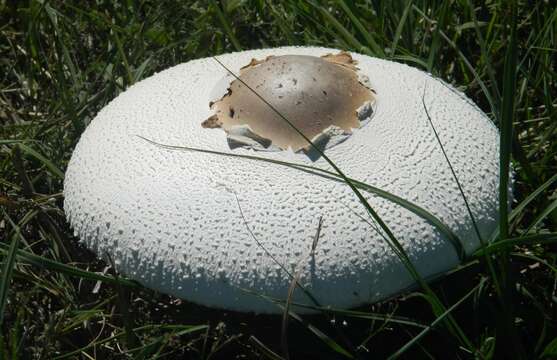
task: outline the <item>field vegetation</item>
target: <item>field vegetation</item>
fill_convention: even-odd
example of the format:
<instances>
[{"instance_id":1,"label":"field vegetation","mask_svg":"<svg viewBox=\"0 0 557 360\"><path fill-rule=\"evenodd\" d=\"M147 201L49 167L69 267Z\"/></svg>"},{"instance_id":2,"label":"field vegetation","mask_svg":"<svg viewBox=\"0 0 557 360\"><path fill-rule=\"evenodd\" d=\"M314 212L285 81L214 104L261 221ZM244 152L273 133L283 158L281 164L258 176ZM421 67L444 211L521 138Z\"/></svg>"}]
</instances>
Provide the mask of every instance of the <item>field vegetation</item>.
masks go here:
<instances>
[{"instance_id":1,"label":"field vegetation","mask_svg":"<svg viewBox=\"0 0 557 360\"><path fill-rule=\"evenodd\" d=\"M325 1L271 0L127 1L0 0L0 359L338 359L424 358L455 359L557 359L557 65L557 7L550 1L395 0ZM205 308L141 287L79 244L67 223L62 209L64 171L81 133L101 108L135 82L173 65L226 52L285 45L328 46L409 64L443 79L467 94L500 129L501 190L514 180L514 198L511 212L501 205L498 229L482 248L436 282L381 303L347 311L331 309L317 315L299 316L293 310L285 317L243 314ZM499 196L505 204L508 194L501 191ZM514 179L508 177L510 166L514 171Z\"/></svg>"}]
</instances>

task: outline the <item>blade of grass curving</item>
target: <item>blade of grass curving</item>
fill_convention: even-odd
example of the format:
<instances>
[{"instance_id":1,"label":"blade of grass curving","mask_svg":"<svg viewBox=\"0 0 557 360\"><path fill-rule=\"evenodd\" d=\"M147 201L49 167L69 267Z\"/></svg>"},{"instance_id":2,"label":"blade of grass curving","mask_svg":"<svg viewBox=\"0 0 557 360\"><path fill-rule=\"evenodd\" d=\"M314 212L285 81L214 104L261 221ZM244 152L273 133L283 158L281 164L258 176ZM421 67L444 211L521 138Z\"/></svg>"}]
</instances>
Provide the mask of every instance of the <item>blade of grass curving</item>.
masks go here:
<instances>
[{"instance_id":1,"label":"blade of grass curving","mask_svg":"<svg viewBox=\"0 0 557 360\"><path fill-rule=\"evenodd\" d=\"M64 173L52 162L35 150L23 143L19 143L19 148L25 153L33 157L37 160L43 164L49 169L51 173L60 179L64 179Z\"/></svg>"},{"instance_id":2,"label":"blade of grass curving","mask_svg":"<svg viewBox=\"0 0 557 360\"><path fill-rule=\"evenodd\" d=\"M238 81L242 83L249 90L262 101L286 123L311 146L312 150L316 151L335 171L350 188L367 211L368 215L376 221L389 238L387 244L399 259L415 281L424 289L434 301L432 301L433 310L437 313L444 311L445 307L416 269L401 244L387 225L378 214L371 206L362 194L357 188L341 170L331 159L288 119L270 103L259 94L250 86L247 84L215 57L212 58L218 63ZM448 327L450 331L454 331L463 344L469 348L473 348L473 345L451 316L448 316Z\"/></svg>"},{"instance_id":3,"label":"blade of grass curving","mask_svg":"<svg viewBox=\"0 0 557 360\"><path fill-rule=\"evenodd\" d=\"M509 215L509 221L511 221L518 217L533 200L534 200L547 189L555 182L557 181L557 174L551 177L551 178L541 185L534 191L531 193L514 208ZM499 225L494 231L490 238L490 242L496 240L499 236Z\"/></svg>"},{"instance_id":4,"label":"blade of grass curving","mask_svg":"<svg viewBox=\"0 0 557 360\"><path fill-rule=\"evenodd\" d=\"M290 286L288 290L287 298L285 302L285 306L281 306L283 309L283 314L281 336L281 345L286 359L290 358L289 357L287 341L287 335L288 315L291 312L289 308L292 303L292 298L295 288L299 287L310 300L316 308L321 308L320 304L310 291L305 288L298 280L300 275L301 269L294 274L288 271L285 266L276 259L257 238L250 228L244 215L237 195L235 194L241 216L248 231L259 247L263 249L266 254L286 273L291 280ZM312 244L311 253L312 254L317 244L321 228L321 218L319 221L317 233ZM351 345L347 338L341 333L341 338L350 345ZM328 317L328 313L326 310L321 312ZM260 294L254 293L259 296Z\"/></svg>"},{"instance_id":5,"label":"blade of grass curving","mask_svg":"<svg viewBox=\"0 0 557 360\"><path fill-rule=\"evenodd\" d=\"M309 0L308 3L319 11L325 20L327 22L331 24L335 29L343 38L346 43L351 47L360 51L365 54L373 56L374 54L370 49L359 42L350 31L343 26L329 11L323 7Z\"/></svg>"},{"instance_id":6,"label":"blade of grass curving","mask_svg":"<svg viewBox=\"0 0 557 360\"><path fill-rule=\"evenodd\" d=\"M273 360L284 360L284 358L283 358L274 352L266 346L258 339L255 336L251 335L248 340L248 342L249 342L260 351L262 355L268 359Z\"/></svg>"},{"instance_id":7,"label":"blade of grass curving","mask_svg":"<svg viewBox=\"0 0 557 360\"><path fill-rule=\"evenodd\" d=\"M16 262L17 247L19 246L20 232L18 227L13 236L8 250L3 262L1 278L0 279L0 327L3 323L3 322L8 295L8 293L13 274L13 272Z\"/></svg>"},{"instance_id":8,"label":"blade of grass curving","mask_svg":"<svg viewBox=\"0 0 557 360\"><path fill-rule=\"evenodd\" d=\"M4 145L19 144L26 142L30 142L33 140L25 139L15 139L17 140L9 139L0 139L0 145Z\"/></svg>"},{"instance_id":9,"label":"blade of grass curving","mask_svg":"<svg viewBox=\"0 0 557 360\"><path fill-rule=\"evenodd\" d=\"M423 329L427 327L427 325L422 324L410 318L400 316L396 316L390 313L386 315L384 314L380 314L361 312L352 310L334 309L330 309L330 312L336 315L341 315L345 316L349 318L354 318L372 320L378 320L382 321L386 323L394 323L396 324L410 326Z\"/></svg>"},{"instance_id":10,"label":"blade of grass curving","mask_svg":"<svg viewBox=\"0 0 557 360\"><path fill-rule=\"evenodd\" d=\"M449 240L455 249L456 253L461 260L465 259L465 255L461 240L456 235L455 233L438 218L423 208L413 203L398 196L363 182L350 178L348 179L358 188L383 198L399 205L429 222ZM339 175L333 172L313 166L283 161L250 155L229 153L212 150L203 149L181 146L168 145L156 142L142 136L136 135L140 138L154 145L165 149L172 150L189 151L250 160L266 162L287 167L321 177L330 180L345 183Z\"/></svg>"},{"instance_id":11,"label":"blade of grass curving","mask_svg":"<svg viewBox=\"0 0 557 360\"><path fill-rule=\"evenodd\" d=\"M486 247L477 251L477 252L472 255L472 258L476 258L485 254L491 254L496 253L502 251L508 251L516 246L525 245L534 245L539 244L539 245L555 243L557 242L557 233L549 233L545 234L540 234L528 235L512 238L510 238L496 242L490 244Z\"/></svg>"},{"instance_id":12,"label":"blade of grass curving","mask_svg":"<svg viewBox=\"0 0 557 360\"><path fill-rule=\"evenodd\" d=\"M109 284L116 285L117 282L115 278L88 271L84 270L68 265L40 256L21 250L17 250L17 258L20 263L27 263L42 268L62 273L71 276L94 281L101 281ZM134 281L121 278L119 280L120 284L133 288L142 288L141 285ZM0 243L0 252L8 254L9 248L6 244Z\"/></svg>"},{"instance_id":13,"label":"blade of grass curving","mask_svg":"<svg viewBox=\"0 0 557 360\"><path fill-rule=\"evenodd\" d=\"M147 68L153 60L153 56L149 57L145 60L135 69L132 81L132 83L134 83L142 79L145 72Z\"/></svg>"},{"instance_id":14,"label":"blade of grass curving","mask_svg":"<svg viewBox=\"0 0 557 360\"><path fill-rule=\"evenodd\" d=\"M447 163L464 202L466 208L474 229L476 236L477 236L482 248L485 248L486 244L480 232L468 201L467 197L449 158L445 150L438 133L432 120L425 102L426 87L424 84L424 92L422 96L422 103L428 122L431 127L438 144ZM499 281L491 258L486 255L485 259L496 287L500 293Z\"/></svg>"},{"instance_id":15,"label":"blade of grass curving","mask_svg":"<svg viewBox=\"0 0 557 360\"><path fill-rule=\"evenodd\" d=\"M417 343L434 328L446 317L459 306L476 292L485 282L487 278L482 278L479 283L466 294L459 300L434 320L429 326L424 329L417 335L399 349L394 354L390 355L388 359L394 359L398 358L414 345Z\"/></svg>"},{"instance_id":16,"label":"blade of grass curving","mask_svg":"<svg viewBox=\"0 0 557 360\"><path fill-rule=\"evenodd\" d=\"M540 263L546 266L546 267L557 275L557 268L556 266L551 264L547 261L537 256L525 253L518 253L514 252L509 254L513 256L513 257L522 258L534 261L535 262Z\"/></svg>"},{"instance_id":17,"label":"blade of grass curving","mask_svg":"<svg viewBox=\"0 0 557 360\"><path fill-rule=\"evenodd\" d=\"M413 0L409 0L402 14L399 22L395 31L395 33L391 46L390 57L393 58L396 52L399 40L400 40L402 32L404 28L410 10L413 4ZM427 63L426 65L425 62L423 64L425 69L427 67Z\"/></svg>"},{"instance_id":18,"label":"blade of grass curving","mask_svg":"<svg viewBox=\"0 0 557 360\"><path fill-rule=\"evenodd\" d=\"M385 53L383 49L379 46L373 37L357 17L352 12L349 7L344 0L337 0L337 2L341 8L347 15L363 37L366 41L369 46L376 56L383 58L385 57Z\"/></svg>"},{"instance_id":19,"label":"blade of grass curving","mask_svg":"<svg viewBox=\"0 0 557 360\"><path fill-rule=\"evenodd\" d=\"M330 348L339 354L344 355L342 356L346 357L351 359L355 357L351 354L330 337L319 329L310 323L309 323L292 311L290 309L289 315L296 320L301 324L307 329L314 334Z\"/></svg>"},{"instance_id":20,"label":"blade of grass curving","mask_svg":"<svg viewBox=\"0 0 557 360\"><path fill-rule=\"evenodd\" d=\"M528 234L534 229L548 216L556 209L557 209L557 199L556 199L550 203L532 222L527 229L525 233L526 234Z\"/></svg>"}]
</instances>

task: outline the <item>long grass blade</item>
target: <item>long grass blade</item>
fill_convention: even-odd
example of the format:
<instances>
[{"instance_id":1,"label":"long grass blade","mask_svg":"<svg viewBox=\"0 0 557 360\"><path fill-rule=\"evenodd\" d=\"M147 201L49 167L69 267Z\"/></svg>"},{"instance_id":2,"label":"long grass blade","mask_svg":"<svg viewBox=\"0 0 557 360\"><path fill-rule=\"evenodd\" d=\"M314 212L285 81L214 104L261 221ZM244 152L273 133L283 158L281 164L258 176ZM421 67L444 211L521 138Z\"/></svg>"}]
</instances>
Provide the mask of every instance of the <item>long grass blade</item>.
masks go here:
<instances>
[{"instance_id":1,"label":"long grass blade","mask_svg":"<svg viewBox=\"0 0 557 360\"><path fill-rule=\"evenodd\" d=\"M423 208L411 202L391 193L355 179L349 178L352 184L363 191L369 192L399 205L427 221L437 228L447 239L453 246L457 255L461 260L465 259L465 255L461 240L456 235L455 233L438 218ZM346 183L337 173L316 167L257 156L224 152L219 151L182 146L168 145L156 142L142 136L138 135L138 137L154 145L168 150L189 151L250 160L266 162L291 168L334 181Z\"/></svg>"},{"instance_id":2,"label":"long grass blade","mask_svg":"<svg viewBox=\"0 0 557 360\"><path fill-rule=\"evenodd\" d=\"M487 247L480 249L475 253L473 254L472 258L476 258L488 254L494 254L501 251L509 251L516 246L519 246L551 244L557 242L557 233L549 233L547 234L539 234L529 235L512 238L510 238L489 244Z\"/></svg>"},{"instance_id":3,"label":"long grass blade","mask_svg":"<svg viewBox=\"0 0 557 360\"><path fill-rule=\"evenodd\" d=\"M259 94L216 58L213 59L218 63L239 82L241 83L262 101L310 145L312 149L324 159L335 171L350 188L355 195L366 210L369 216L378 224L388 237L387 244L395 254L412 277L428 294L432 301L434 312L440 313L445 309L442 303L422 277L414 266L408 255L398 240L387 225L379 215L371 206L362 194L358 189L332 160L302 132L288 119L270 103ZM470 349L474 346L456 323L452 316L449 316L449 330L455 331L460 340Z\"/></svg>"},{"instance_id":4,"label":"long grass blade","mask_svg":"<svg viewBox=\"0 0 557 360\"><path fill-rule=\"evenodd\" d=\"M509 204L508 206L510 164L513 138L513 123L515 112L516 73L517 57L517 44L516 33L517 23L516 4L511 1L512 17L510 25L511 31L504 64L502 103L500 126L500 147L499 217L500 241L509 238ZM519 358L526 358L514 321L514 312L512 298L516 291L513 277L509 270L508 252L501 252L499 261L501 276L501 290L499 297L501 308L499 315L503 323L498 329L498 336L502 341L511 344L511 348L499 345L499 352L515 356Z\"/></svg>"},{"instance_id":5,"label":"long grass blade","mask_svg":"<svg viewBox=\"0 0 557 360\"><path fill-rule=\"evenodd\" d=\"M476 292L483 285L486 280L485 278L482 278L479 284L478 284L465 295L458 301L437 317L429 326L424 329L417 335L388 358L390 359L395 359L401 356L414 345L416 344L445 318L458 307Z\"/></svg>"},{"instance_id":6,"label":"long grass blade","mask_svg":"<svg viewBox=\"0 0 557 360\"><path fill-rule=\"evenodd\" d=\"M315 326L309 323L292 311L290 309L289 315L296 320L301 324L307 329L315 335L329 347L337 353L351 359L355 357L347 351L334 340Z\"/></svg>"},{"instance_id":7,"label":"long grass blade","mask_svg":"<svg viewBox=\"0 0 557 360\"><path fill-rule=\"evenodd\" d=\"M413 0L409 0L407 3L398 23L392 42L391 47L390 53L390 57L393 58L396 52L400 38L408 17L408 15L413 4ZM427 64L423 61L422 66L427 69Z\"/></svg>"},{"instance_id":8,"label":"long grass blade","mask_svg":"<svg viewBox=\"0 0 557 360\"><path fill-rule=\"evenodd\" d=\"M541 223L551 214L557 209L557 199L556 199L550 203L535 219L529 226L526 231L526 234L528 234L534 229Z\"/></svg>"},{"instance_id":9,"label":"long grass blade","mask_svg":"<svg viewBox=\"0 0 557 360\"><path fill-rule=\"evenodd\" d=\"M137 282L121 278L117 281L115 278L88 271L84 270L68 265L40 256L32 254L23 250L17 250L16 256L19 262L33 265L38 267L65 274L74 277L95 281L101 281L109 284L116 285L119 280L120 284L133 288L142 288ZM0 252L8 254L9 248L6 244L0 243Z\"/></svg>"},{"instance_id":10,"label":"long grass blade","mask_svg":"<svg viewBox=\"0 0 557 360\"><path fill-rule=\"evenodd\" d=\"M554 183L557 182L557 173L551 177L551 178L541 185L534 191L531 193L514 208L509 215L509 221L513 220L523 213L523 212L527 207L533 201L546 190ZM498 226L494 231L490 238L490 242L495 241L499 236L500 230L499 232L500 227Z\"/></svg>"},{"instance_id":11,"label":"long grass blade","mask_svg":"<svg viewBox=\"0 0 557 360\"><path fill-rule=\"evenodd\" d=\"M16 256L20 238L18 229L13 236L8 250L4 258L0 280L0 327L3 323L8 294L13 274L14 267L16 262Z\"/></svg>"},{"instance_id":12,"label":"long grass blade","mask_svg":"<svg viewBox=\"0 0 557 360\"><path fill-rule=\"evenodd\" d=\"M373 37L358 18L352 11L349 7L344 0L337 0L340 7L347 15L363 37L375 55L382 58L385 57L384 51L377 43Z\"/></svg>"},{"instance_id":13,"label":"long grass blade","mask_svg":"<svg viewBox=\"0 0 557 360\"><path fill-rule=\"evenodd\" d=\"M223 27L226 34L237 52L242 50L240 43L235 35L222 10L215 0L210 1L212 7L215 11L220 22Z\"/></svg>"},{"instance_id":14,"label":"long grass blade","mask_svg":"<svg viewBox=\"0 0 557 360\"><path fill-rule=\"evenodd\" d=\"M326 22L331 24L335 29L342 37L345 42L351 47L362 53L369 55L374 55L372 51L366 46L360 43L352 33L347 29L326 9L320 5L310 1L309 3L318 10L326 21Z\"/></svg>"},{"instance_id":15,"label":"long grass blade","mask_svg":"<svg viewBox=\"0 0 557 360\"><path fill-rule=\"evenodd\" d=\"M23 143L19 143L18 147L19 146L23 152L33 157L40 162L46 166L50 171L55 176L60 179L64 179L64 173L51 161L35 150Z\"/></svg>"},{"instance_id":16,"label":"long grass blade","mask_svg":"<svg viewBox=\"0 0 557 360\"><path fill-rule=\"evenodd\" d=\"M283 360L285 359L274 352L266 346L258 339L254 336L253 335L249 337L248 341L253 345L260 351L263 356L270 360Z\"/></svg>"},{"instance_id":17,"label":"long grass blade","mask_svg":"<svg viewBox=\"0 0 557 360\"><path fill-rule=\"evenodd\" d=\"M424 85L424 93L422 97L422 103L428 122L431 127L438 144L450 170L454 180L458 188L465 205L467 211L473 226L475 232L478 239L482 245L484 240L479 230L478 226L468 201L468 199L461 184L443 145L439 135L432 120L425 102L425 94L426 88Z\"/></svg>"}]
</instances>

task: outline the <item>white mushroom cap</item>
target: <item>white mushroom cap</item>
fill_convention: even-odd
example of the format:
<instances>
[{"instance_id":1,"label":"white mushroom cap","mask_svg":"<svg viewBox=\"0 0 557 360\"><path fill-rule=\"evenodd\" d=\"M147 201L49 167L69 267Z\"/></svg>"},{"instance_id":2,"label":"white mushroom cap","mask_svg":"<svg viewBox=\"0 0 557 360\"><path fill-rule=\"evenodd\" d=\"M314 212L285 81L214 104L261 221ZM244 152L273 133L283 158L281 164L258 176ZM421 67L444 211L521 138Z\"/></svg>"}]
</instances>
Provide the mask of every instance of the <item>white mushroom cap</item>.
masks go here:
<instances>
[{"instance_id":1,"label":"white mushroom cap","mask_svg":"<svg viewBox=\"0 0 557 360\"><path fill-rule=\"evenodd\" d=\"M277 306L244 290L249 290L272 297L284 299L291 280L274 260L291 270L301 268L300 281L322 305L346 308L383 299L413 284L413 279L380 234L357 215L367 218L366 212L347 185L286 167L264 162L197 152L171 150L156 146L137 136L143 136L158 143L256 156L331 169L323 158L313 161L305 155L290 151L258 152L240 147L231 151L224 130L206 129L199 124L214 113L208 106L214 88L228 73L210 57L175 66L134 85L101 110L82 135L67 169L64 187L66 214L78 237L101 256L107 253L114 259L119 271L149 287L204 305L241 311L280 312ZM460 238L468 254L480 246L463 200L426 117L422 103L425 86L425 103L449 157L468 198L482 235L486 236L496 227L498 182L498 133L492 123L472 102L443 82L409 66L352 53L361 73L368 76L375 92L376 109L368 125L355 130L345 141L327 149L326 153L347 175L411 201L437 216ZM450 242L429 222L402 207L380 197L363 193L403 245L419 272L426 278L458 265L458 256ZM253 58L263 59L270 55L302 55L321 56L338 50L309 47L286 47L242 52L218 56L219 60L236 73ZM314 256L308 257L321 215L324 219ZM303 294L297 292L294 301L312 304ZM250 230L264 248L255 243ZM248 228L239 210L238 202L243 212Z\"/></svg>"}]
</instances>

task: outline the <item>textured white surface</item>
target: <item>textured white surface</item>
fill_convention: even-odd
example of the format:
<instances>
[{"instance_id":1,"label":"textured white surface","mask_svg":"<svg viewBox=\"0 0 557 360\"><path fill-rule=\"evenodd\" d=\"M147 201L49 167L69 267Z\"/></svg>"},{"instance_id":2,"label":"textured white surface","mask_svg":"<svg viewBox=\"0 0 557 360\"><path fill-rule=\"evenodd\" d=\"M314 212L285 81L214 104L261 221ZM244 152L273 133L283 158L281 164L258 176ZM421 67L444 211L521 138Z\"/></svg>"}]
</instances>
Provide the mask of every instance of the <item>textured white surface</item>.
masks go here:
<instances>
[{"instance_id":1,"label":"textured white surface","mask_svg":"<svg viewBox=\"0 0 557 360\"><path fill-rule=\"evenodd\" d=\"M149 287L204 305L243 311L280 312L277 306L242 290L246 289L277 298L285 298L290 279L252 238L240 214L236 194L249 226L259 241L274 258L290 270L301 264L301 281L323 305L345 308L382 299L412 284L412 278L381 236L357 215L366 216L363 207L347 186L293 169L269 163L195 152L167 150L150 144L135 135L141 135L158 143L253 155L329 168L322 158L313 164L305 155L288 152L255 152L244 149L229 150L224 130L202 129L200 123L212 114L208 104L216 84L227 72L210 57L175 66L134 85L104 108L83 133L69 164L64 185L66 215L79 238L99 255L110 254L120 271ZM376 113L370 123L358 130L346 141L327 150L327 154L349 176L398 195L423 207L437 216L463 240L468 253L479 246L463 201L425 115L421 98L426 86L426 105L471 204L473 212L485 237L496 225L498 176L498 133L488 118L463 96L427 74L408 66L352 53L377 93ZM405 209L384 199L363 193L398 238L422 275L429 276L449 269L459 263L454 248L431 224ZM291 47L250 51L219 56L220 60L236 72L254 57L260 59L270 55L296 54L317 56L336 51L332 49ZM308 257L320 215L324 220L314 257ZM294 301L311 302L298 290Z\"/></svg>"}]
</instances>

